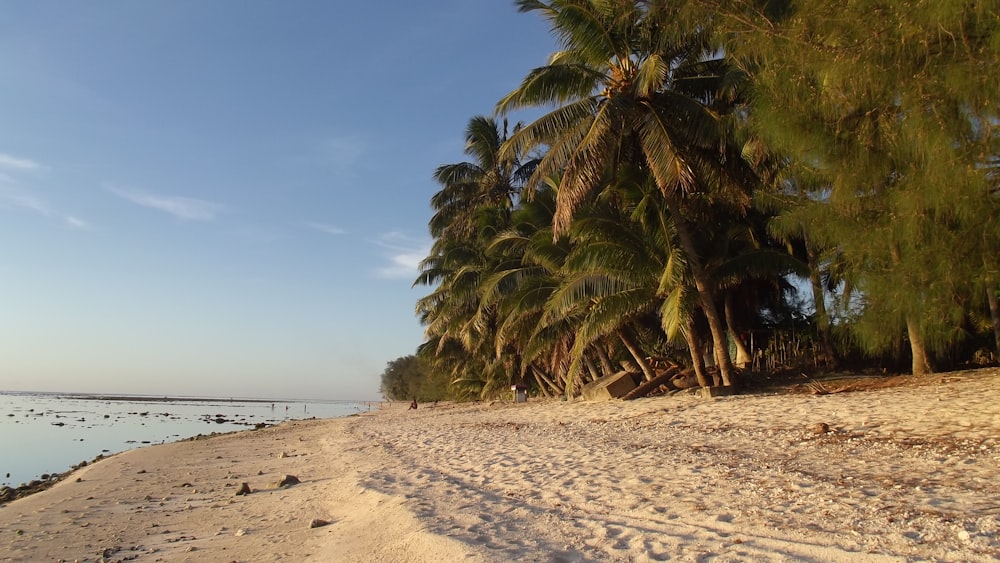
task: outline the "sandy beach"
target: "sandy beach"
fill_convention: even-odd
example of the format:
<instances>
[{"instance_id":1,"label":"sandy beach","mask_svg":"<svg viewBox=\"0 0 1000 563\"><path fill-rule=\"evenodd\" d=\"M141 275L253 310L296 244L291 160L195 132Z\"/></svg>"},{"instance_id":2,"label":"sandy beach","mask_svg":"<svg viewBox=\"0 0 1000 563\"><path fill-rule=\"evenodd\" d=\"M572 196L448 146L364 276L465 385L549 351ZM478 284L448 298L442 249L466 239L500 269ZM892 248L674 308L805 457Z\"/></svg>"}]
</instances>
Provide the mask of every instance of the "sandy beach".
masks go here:
<instances>
[{"instance_id":1,"label":"sandy beach","mask_svg":"<svg viewBox=\"0 0 1000 563\"><path fill-rule=\"evenodd\" d=\"M851 392L830 384L819 394L782 392L707 399L684 395L602 403L538 401L516 404L423 405L415 412L402 402L374 413L339 419L291 422L268 428L128 451L79 470L53 488L0 507L0 561L520 561L992 561L1000 558L1000 369L937 375L890 388ZM285 475L296 476L301 483L278 486ZM244 482L252 493L236 495Z\"/></svg>"}]
</instances>

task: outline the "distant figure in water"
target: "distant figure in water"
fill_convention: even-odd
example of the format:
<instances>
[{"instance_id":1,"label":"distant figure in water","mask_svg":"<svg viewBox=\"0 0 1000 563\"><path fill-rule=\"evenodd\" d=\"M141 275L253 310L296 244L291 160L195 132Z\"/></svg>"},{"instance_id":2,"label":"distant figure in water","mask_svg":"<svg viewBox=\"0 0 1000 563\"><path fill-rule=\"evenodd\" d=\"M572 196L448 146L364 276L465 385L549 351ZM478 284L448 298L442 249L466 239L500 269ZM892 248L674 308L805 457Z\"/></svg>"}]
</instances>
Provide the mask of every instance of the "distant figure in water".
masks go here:
<instances>
[{"instance_id":1,"label":"distant figure in water","mask_svg":"<svg viewBox=\"0 0 1000 563\"><path fill-rule=\"evenodd\" d=\"M411 403L409 407L410 410L417 409L418 407L418 405L416 399L414 399Z\"/></svg>"}]
</instances>

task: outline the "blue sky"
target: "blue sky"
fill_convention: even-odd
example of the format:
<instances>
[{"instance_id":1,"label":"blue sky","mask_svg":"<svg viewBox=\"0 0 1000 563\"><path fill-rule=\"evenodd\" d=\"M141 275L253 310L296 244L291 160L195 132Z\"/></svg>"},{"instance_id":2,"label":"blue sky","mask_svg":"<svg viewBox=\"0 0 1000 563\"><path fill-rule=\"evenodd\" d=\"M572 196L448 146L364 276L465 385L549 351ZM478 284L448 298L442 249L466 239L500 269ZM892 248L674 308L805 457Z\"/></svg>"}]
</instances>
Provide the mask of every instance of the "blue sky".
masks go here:
<instances>
[{"instance_id":1,"label":"blue sky","mask_svg":"<svg viewBox=\"0 0 1000 563\"><path fill-rule=\"evenodd\" d=\"M428 247L429 198L438 188L430 176L438 165L463 161L463 132L471 116L491 113L495 103L553 51L554 41L537 14L519 14L507 0L446 0L373 2L221 0L190 0L73 2L34 0L0 5L0 389L334 399L377 399L379 379L387 361L413 352L423 337L413 306L426 289L410 287Z\"/></svg>"}]
</instances>

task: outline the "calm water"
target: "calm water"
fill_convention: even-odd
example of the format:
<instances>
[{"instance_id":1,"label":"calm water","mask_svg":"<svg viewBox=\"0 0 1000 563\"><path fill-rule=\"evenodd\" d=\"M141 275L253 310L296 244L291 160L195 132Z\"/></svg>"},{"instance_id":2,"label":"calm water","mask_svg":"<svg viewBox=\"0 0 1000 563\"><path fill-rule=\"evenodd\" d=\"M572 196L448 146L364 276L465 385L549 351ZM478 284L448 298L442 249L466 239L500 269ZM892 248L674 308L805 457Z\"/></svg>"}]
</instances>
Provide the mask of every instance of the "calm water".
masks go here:
<instances>
[{"instance_id":1,"label":"calm water","mask_svg":"<svg viewBox=\"0 0 1000 563\"><path fill-rule=\"evenodd\" d=\"M133 399L109 400L77 395L71 395L0 392L0 483L13 487L40 477L43 473L60 473L83 461L89 461L101 454L109 454L147 445L174 441L196 435L248 429L259 423L271 424L293 419L341 417L368 410L368 404L357 402L252 401L219 399L205 400L198 399L146 400Z\"/></svg>"}]
</instances>

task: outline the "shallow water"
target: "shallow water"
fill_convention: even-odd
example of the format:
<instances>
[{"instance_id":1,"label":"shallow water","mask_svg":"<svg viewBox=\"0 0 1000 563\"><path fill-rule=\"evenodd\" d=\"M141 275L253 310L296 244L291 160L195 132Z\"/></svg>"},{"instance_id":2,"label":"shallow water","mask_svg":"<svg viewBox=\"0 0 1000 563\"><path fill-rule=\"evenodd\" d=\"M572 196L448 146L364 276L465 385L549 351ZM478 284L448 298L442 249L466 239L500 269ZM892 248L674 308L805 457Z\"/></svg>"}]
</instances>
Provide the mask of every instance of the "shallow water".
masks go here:
<instances>
[{"instance_id":1,"label":"shallow water","mask_svg":"<svg viewBox=\"0 0 1000 563\"><path fill-rule=\"evenodd\" d=\"M150 398L137 397L109 400L90 396L28 393L0 393L0 485L16 486L39 478L44 473L60 473L83 461L89 461L101 454L105 455L147 445L174 441L198 435L248 429L259 423L272 424L292 419L341 417L370 409L369 404L357 402L254 401L222 399Z\"/></svg>"}]
</instances>

